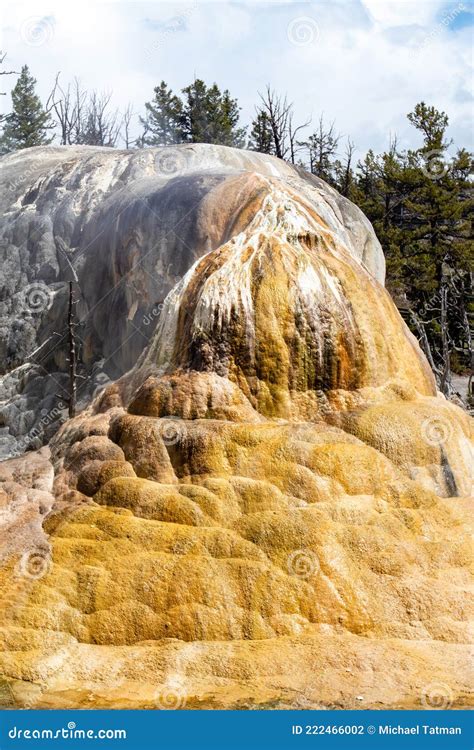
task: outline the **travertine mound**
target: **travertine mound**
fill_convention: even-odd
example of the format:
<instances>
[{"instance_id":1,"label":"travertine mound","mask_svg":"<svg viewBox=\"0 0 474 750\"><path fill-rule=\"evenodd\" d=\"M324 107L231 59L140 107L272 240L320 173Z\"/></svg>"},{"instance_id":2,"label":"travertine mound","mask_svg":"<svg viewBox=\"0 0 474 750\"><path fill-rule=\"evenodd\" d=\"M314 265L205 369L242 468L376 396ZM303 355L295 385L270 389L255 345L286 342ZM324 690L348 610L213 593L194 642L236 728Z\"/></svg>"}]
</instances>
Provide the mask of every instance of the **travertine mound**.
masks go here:
<instances>
[{"instance_id":1,"label":"travertine mound","mask_svg":"<svg viewBox=\"0 0 474 750\"><path fill-rule=\"evenodd\" d=\"M251 222L270 176L279 184L292 186L343 239L350 253L383 284L384 255L371 227L359 209L315 177L269 156L206 144L184 146L127 151L87 146L41 147L23 150L0 159L0 457L7 457L41 445L55 433L67 412L58 402L57 393L67 389L67 340L56 333L65 334L71 262L79 279L77 314L82 325L76 330L82 370L88 379L79 382L79 401L84 408L98 388L130 369L151 339L164 297L197 259L231 239Z\"/></svg>"},{"instance_id":2,"label":"travertine mound","mask_svg":"<svg viewBox=\"0 0 474 750\"><path fill-rule=\"evenodd\" d=\"M0 664L10 702L17 705L145 707L430 707L441 691L445 705L469 705L469 647L472 606L471 548L465 498L471 493L471 424L466 414L437 394L426 362L383 287L362 239L349 234L341 212L328 212L326 198L311 200L287 174L256 174L246 154L243 173L222 180L209 226L227 226L166 297L152 341L131 371L97 397L90 408L63 426L50 444L54 474L55 507L42 523L48 546L23 547L10 556L0 574L5 597L0 623L4 648ZM225 208L235 201L240 207L231 224Z\"/></svg>"}]
</instances>

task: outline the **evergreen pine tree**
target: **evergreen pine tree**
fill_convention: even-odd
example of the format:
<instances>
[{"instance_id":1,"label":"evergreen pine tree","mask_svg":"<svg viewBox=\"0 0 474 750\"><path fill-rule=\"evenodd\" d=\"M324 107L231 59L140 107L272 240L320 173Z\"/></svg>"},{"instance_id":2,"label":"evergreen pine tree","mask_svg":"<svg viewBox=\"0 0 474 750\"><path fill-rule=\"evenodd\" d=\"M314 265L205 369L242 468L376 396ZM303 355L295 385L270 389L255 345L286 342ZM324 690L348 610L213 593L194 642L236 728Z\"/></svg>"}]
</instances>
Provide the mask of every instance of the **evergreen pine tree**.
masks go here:
<instances>
[{"instance_id":1,"label":"evergreen pine tree","mask_svg":"<svg viewBox=\"0 0 474 750\"><path fill-rule=\"evenodd\" d=\"M145 129L144 141L145 145L158 146L170 145L183 141L181 130L182 104L178 96L174 95L171 90L164 81L162 81L154 90L154 96L151 102L145 102L146 114L146 118L140 118L141 122Z\"/></svg>"},{"instance_id":2,"label":"evergreen pine tree","mask_svg":"<svg viewBox=\"0 0 474 750\"><path fill-rule=\"evenodd\" d=\"M12 100L12 112L5 116L4 121L5 123L1 139L2 152L49 144L54 139L47 134L54 126L49 114L43 107L39 98L35 91L36 80L30 73L27 65L22 67L20 76L11 94Z\"/></svg>"},{"instance_id":3,"label":"evergreen pine tree","mask_svg":"<svg viewBox=\"0 0 474 750\"><path fill-rule=\"evenodd\" d=\"M449 122L448 117L445 112L440 112L433 107L427 106L424 102L420 102L415 107L413 111L407 115L408 120L419 130L422 132L424 140L422 151L437 150L444 151L450 145L444 141L445 132Z\"/></svg>"},{"instance_id":4,"label":"evergreen pine tree","mask_svg":"<svg viewBox=\"0 0 474 750\"><path fill-rule=\"evenodd\" d=\"M260 110L252 123L252 127L249 140L248 147L251 150L267 154L274 154L273 137L268 115L265 111Z\"/></svg>"},{"instance_id":5,"label":"evergreen pine tree","mask_svg":"<svg viewBox=\"0 0 474 750\"><path fill-rule=\"evenodd\" d=\"M237 100L232 98L228 90L221 92L216 83L208 87L200 78L182 90L183 100L173 94L163 80L154 90L154 99L144 105L147 111L146 118L140 118L145 130L140 143L144 145L160 146L178 143L212 143L240 148L245 144L245 128L239 127L240 110Z\"/></svg>"},{"instance_id":6,"label":"evergreen pine tree","mask_svg":"<svg viewBox=\"0 0 474 750\"><path fill-rule=\"evenodd\" d=\"M219 111L218 126L216 134L216 142L220 144L237 148L243 148L245 145L245 140L246 128L239 127L240 108L236 99L232 99L228 90L225 90L220 98Z\"/></svg>"},{"instance_id":7,"label":"evergreen pine tree","mask_svg":"<svg viewBox=\"0 0 474 750\"><path fill-rule=\"evenodd\" d=\"M196 79L193 83L183 89L183 93L185 98L181 118L181 130L184 141L193 143L204 142L208 143L212 142L211 131L211 125L212 119L215 115L216 105L216 94L215 87L213 91L208 91L206 84L200 79Z\"/></svg>"},{"instance_id":8,"label":"evergreen pine tree","mask_svg":"<svg viewBox=\"0 0 474 750\"><path fill-rule=\"evenodd\" d=\"M471 219L473 208L471 174L472 156L461 148L453 159L448 157L450 142L446 140L448 116L421 101L407 117L424 138L420 148L399 154L395 142L386 153L378 157L369 152L364 161L359 163L355 199L372 222L384 250L387 262L387 286L407 314L407 320L420 340L436 373L440 389L448 396L451 391L451 370L454 364L458 369L469 365L472 354L472 337L469 326L469 314L472 310L471 274L473 254Z\"/></svg>"},{"instance_id":9,"label":"evergreen pine tree","mask_svg":"<svg viewBox=\"0 0 474 750\"><path fill-rule=\"evenodd\" d=\"M240 109L236 100L231 98L230 93L226 90L222 93L216 83L209 87L200 79L196 79L193 83L183 89L184 101L181 117L181 133L184 141L194 143L203 142L238 147L243 147L246 129L238 127Z\"/></svg>"},{"instance_id":10,"label":"evergreen pine tree","mask_svg":"<svg viewBox=\"0 0 474 750\"><path fill-rule=\"evenodd\" d=\"M423 144L420 149L408 152L407 178L410 188L405 204L408 221L409 252L406 256L407 283L409 296L415 300L415 311L426 328L427 334L438 361L438 381L440 389L448 396L451 390L452 353L466 333L466 326L461 319L467 301L464 297L467 276L472 269L473 249L468 211L472 211L472 201L469 196L470 186L464 175L462 165L466 155L459 155L453 160L448 158L447 149L451 144L444 139L449 117L445 114L421 102L407 117L423 135ZM467 197L462 197L463 189L467 191Z\"/></svg>"}]
</instances>

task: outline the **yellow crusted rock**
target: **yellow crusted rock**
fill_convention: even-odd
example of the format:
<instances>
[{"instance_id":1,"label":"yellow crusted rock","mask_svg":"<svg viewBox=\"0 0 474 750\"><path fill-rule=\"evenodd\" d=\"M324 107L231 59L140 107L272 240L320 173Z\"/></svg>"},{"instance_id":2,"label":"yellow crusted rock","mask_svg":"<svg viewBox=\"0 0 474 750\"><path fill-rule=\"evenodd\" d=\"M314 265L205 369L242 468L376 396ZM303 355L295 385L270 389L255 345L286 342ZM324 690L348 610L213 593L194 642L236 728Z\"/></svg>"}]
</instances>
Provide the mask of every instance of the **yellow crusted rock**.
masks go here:
<instances>
[{"instance_id":1,"label":"yellow crusted rock","mask_svg":"<svg viewBox=\"0 0 474 750\"><path fill-rule=\"evenodd\" d=\"M154 337L132 371L98 397L89 409L64 425L52 442L56 503L34 545L30 540L0 571L3 605L0 614L0 670L14 705L155 708L170 694L178 707L232 708L261 707L413 708L422 706L433 682L445 685L447 702L458 708L470 704L467 643L472 632L472 552L464 496L471 494L470 420L460 409L439 396L425 359L382 285L374 277L374 255L356 243L346 216L350 210L335 193L331 201L317 184L303 196L290 168L278 177L269 170L229 176L207 195L200 217L207 217L209 248L165 299Z\"/></svg>"}]
</instances>

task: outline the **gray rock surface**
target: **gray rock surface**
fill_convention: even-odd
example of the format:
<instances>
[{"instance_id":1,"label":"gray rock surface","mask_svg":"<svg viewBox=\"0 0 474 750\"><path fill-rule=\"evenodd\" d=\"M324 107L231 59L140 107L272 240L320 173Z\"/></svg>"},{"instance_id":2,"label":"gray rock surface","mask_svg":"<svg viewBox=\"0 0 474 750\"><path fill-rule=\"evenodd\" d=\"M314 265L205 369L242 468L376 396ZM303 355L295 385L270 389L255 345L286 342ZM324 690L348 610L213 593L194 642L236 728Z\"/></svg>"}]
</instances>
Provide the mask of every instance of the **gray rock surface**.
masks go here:
<instances>
[{"instance_id":1,"label":"gray rock surface","mask_svg":"<svg viewBox=\"0 0 474 750\"><path fill-rule=\"evenodd\" d=\"M314 207L330 229L336 230L352 254L383 285L385 271L383 252L370 224L360 210L319 179L270 156L205 144L129 151L84 146L32 148L0 158L0 459L35 449L53 435L68 410L60 397L67 396L67 316L68 286L73 267L79 278L77 310L80 363L79 408L85 406L99 389L131 368L152 336L165 297L197 259L241 231L251 219L255 208L247 194L240 195L237 176L247 173L260 175L271 183L283 183Z\"/></svg>"}]
</instances>

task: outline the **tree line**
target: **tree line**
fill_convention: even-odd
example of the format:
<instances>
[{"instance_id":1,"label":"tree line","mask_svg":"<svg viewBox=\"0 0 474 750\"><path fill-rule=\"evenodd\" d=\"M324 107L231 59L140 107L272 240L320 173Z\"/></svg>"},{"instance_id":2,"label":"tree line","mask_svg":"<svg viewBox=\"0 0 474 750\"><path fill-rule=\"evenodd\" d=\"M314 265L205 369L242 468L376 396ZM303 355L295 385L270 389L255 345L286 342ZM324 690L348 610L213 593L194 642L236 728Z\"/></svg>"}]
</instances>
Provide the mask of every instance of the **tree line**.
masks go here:
<instances>
[{"instance_id":1,"label":"tree line","mask_svg":"<svg viewBox=\"0 0 474 750\"><path fill-rule=\"evenodd\" d=\"M85 91L78 80L63 86L59 73L44 106L35 91L36 81L25 65L12 92L12 110L1 119L0 152L4 153L23 148L51 143L56 138L63 145L80 144L132 148L202 142L249 149L276 156L321 178L358 205L369 218L382 245L387 262L387 286L408 324L419 340L435 374L440 390L448 396L453 395L452 372L465 373L472 368L472 315L474 304L472 292L473 247L472 218L473 213L472 156L463 146L455 148L447 136L449 121L447 114L423 102L418 103L406 117L420 135L421 144L418 149L400 149L395 136L385 152L376 155L372 150L355 162L355 145L349 137L343 143L334 123L327 123L322 116L313 124L311 118L297 122L291 101L268 86L258 97L253 120L249 127L241 126L239 102L228 91L196 79L177 94L163 81L155 87L151 98L144 106L144 114L137 117L130 104L122 113L112 107L112 93ZM140 135L132 135L134 120L139 122ZM9 76L14 71L0 71Z\"/></svg>"}]
</instances>

